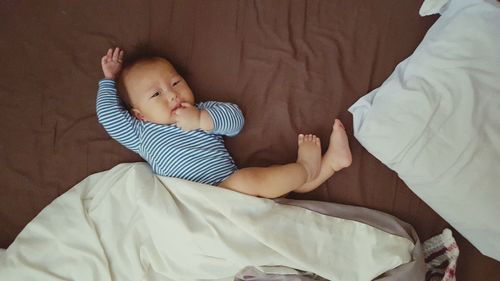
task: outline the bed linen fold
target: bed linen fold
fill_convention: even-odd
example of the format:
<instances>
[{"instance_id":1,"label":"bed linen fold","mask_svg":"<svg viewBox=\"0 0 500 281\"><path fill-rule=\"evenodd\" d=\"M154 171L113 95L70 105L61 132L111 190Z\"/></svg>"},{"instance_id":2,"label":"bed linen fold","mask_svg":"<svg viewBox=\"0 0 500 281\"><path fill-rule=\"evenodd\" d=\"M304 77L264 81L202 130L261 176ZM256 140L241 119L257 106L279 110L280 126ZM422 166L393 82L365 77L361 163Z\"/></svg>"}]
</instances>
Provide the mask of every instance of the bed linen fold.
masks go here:
<instances>
[{"instance_id":1,"label":"bed linen fold","mask_svg":"<svg viewBox=\"0 0 500 281\"><path fill-rule=\"evenodd\" d=\"M396 280L402 276L409 280L420 280L424 271L419 241L411 227L388 215L374 211L382 220L375 220L368 209L331 204L346 214L335 217L307 205L317 206L328 203L287 200L282 202L253 197L224 189L177 179L155 176L146 163L120 164L111 170L90 176L52 202L33 221L29 223L7 250L0 252L0 280L233 280L238 271L248 266L283 266L311 272L330 280Z\"/></svg>"}]
</instances>

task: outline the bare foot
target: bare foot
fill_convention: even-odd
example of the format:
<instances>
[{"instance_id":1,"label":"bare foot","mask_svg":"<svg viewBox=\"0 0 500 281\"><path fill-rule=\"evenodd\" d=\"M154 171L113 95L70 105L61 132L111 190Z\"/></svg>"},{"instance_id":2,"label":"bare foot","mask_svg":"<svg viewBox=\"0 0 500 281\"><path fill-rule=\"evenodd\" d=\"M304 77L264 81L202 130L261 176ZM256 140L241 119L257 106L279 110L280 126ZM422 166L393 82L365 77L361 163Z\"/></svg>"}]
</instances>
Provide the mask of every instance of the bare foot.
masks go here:
<instances>
[{"instance_id":1,"label":"bare foot","mask_svg":"<svg viewBox=\"0 0 500 281\"><path fill-rule=\"evenodd\" d=\"M339 119L335 119L329 145L327 152L323 155L323 163L329 165L334 171L338 171L351 165L352 161L352 157L351 152L349 146L348 139L343 125Z\"/></svg>"},{"instance_id":2,"label":"bare foot","mask_svg":"<svg viewBox=\"0 0 500 281\"><path fill-rule=\"evenodd\" d=\"M307 135L299 134L298 139L298 152L297 163L302 165L305 169L308 175L307 182L317 177L319 173L321 164L321 152L320 139L313 135Z\"/></svg>"}]
</instances>

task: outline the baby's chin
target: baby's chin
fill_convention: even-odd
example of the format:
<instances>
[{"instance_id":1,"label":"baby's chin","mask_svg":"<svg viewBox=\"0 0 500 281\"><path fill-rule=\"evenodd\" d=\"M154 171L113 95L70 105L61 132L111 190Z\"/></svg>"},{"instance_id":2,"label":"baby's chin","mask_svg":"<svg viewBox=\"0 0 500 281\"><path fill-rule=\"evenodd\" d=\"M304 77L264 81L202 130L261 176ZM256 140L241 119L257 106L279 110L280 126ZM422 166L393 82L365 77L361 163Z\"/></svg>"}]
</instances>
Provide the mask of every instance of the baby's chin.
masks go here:
<instances>
[{"instance_id":1,"label":"baby's chin","mask_svg":"<svg viewBox=\"0 0 500 281\"><path fill-rule=\"evenodd\" d=\"M159 122L149 122L152 123L159 125L175 125L175 122L167 122L163 121L163 122L161 121L157 121Z\"/></svg>"},{"instance_id":2,"label":"baby's chin","mask_svg":"<svg viewBox=\"0 0 500 281\"><path fill-rule=\"evenodd\" d=\"M160 125L174 125L175 123L175 121L170 120L162 118L158 118L158 119L147 120L144 122Z\"/></svg>"}]
</instances>

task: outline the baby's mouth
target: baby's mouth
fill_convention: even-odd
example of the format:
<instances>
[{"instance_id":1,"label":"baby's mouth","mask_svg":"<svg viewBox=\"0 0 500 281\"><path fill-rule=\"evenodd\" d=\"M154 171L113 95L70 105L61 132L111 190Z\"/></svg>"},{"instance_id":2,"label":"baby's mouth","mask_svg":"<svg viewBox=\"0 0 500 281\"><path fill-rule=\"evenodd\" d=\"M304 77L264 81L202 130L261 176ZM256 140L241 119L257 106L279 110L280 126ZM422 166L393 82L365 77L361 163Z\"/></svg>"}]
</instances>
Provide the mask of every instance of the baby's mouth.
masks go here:
<instances>
[{"instance_id":1,"label":"baby's mouth","mask_svg":"<svg viewBox=\"0 0 500 281\"><path fill-rule=\"evenodd\" d=\"M181 104L176 104L178 105L175 105L171 111L172 114L176 112L176 110L182 107Z\"/></svg>"}]
</instances>

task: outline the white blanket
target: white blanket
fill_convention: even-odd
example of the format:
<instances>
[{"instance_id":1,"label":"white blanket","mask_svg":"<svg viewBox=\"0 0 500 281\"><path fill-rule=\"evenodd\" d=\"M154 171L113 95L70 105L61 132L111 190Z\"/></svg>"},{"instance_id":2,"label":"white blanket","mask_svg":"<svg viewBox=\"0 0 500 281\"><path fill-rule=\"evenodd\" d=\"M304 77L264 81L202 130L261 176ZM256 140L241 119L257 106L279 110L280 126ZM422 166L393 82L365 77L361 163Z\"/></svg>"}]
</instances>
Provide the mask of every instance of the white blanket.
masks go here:
<instances>
[{"instance_id":1,"label":"white blanket","mask_svg":"<svg viewBox=\"0 0 500 281\"><path fill-rule=\"evenodd\" d=\"M358 100L349 110L353 115L353 128L355 137L368 151L397 173L409 188L484 254L500 261L500 203L500 3L495 0L454 0L450 1L426 0L420 11L426 14L437 12L443 13L429 30L413 54L399 64L391 75L381 86Z\"/></svg>"},{"instance_id":2,"label":"white blanket","mask_svg":"<svg viewBox=\"0 0 500 281\"><path fill-rule=\"evenodd\" d=\"M389 270L411 261L414 243L407 238L391 234L360 222L327 216L299 207L280 204L270 200L253 197L227 190L177 179L154 176L147 165L143 163L119 165L111 170L90 176L47 206L21 233L7 250L0 253L0 280L232 280L241 268L251 265L280 265L313 272L325 278L335 280L371 280Z\"/></svg>"}]
</instances>

